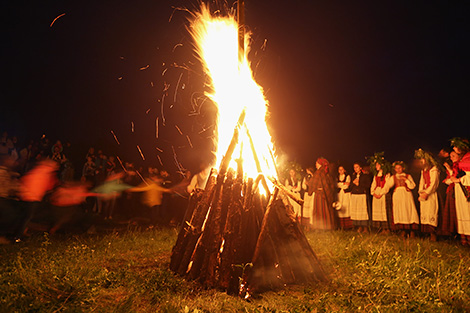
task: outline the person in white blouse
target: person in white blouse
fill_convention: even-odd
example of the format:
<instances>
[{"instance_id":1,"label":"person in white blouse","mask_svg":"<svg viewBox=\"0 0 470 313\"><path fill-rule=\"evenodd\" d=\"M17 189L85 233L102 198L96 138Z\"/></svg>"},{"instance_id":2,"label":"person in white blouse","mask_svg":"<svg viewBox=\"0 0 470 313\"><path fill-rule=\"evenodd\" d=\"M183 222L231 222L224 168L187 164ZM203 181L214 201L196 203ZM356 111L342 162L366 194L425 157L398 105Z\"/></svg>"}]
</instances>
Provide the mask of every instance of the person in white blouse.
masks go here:
<instances>
[{"instance_id":1,"label":"person in white blouse","mask_svg":"<svg viewBox=\"0 0 470 313\"><path fill-rule=\"evenodd\" d=\"M297 172L293 169L292 168L289 172L289 176L285 181L285 185L289 191L290 191L294 194L300 199L301 184L300 180L297 176ZM300 219L301 215L301 205L289 197L289 203L292 205L296 218Z\"/></svg>"},{"instance_id":2,"label":"person in white blouse","mask_svg":"<svg viewBox=\"0 0 470 313\"><path fill-rule=\"evenodd\" d=\"M374 228L379 230L383 233L389 233L389 223L387 213L387 204L386 197L387 193L384 193L384 188L387 181L391 177L389 173L385 173L383 167L383 163L377 161L370 167L374 166L375 170L374 172L375 174L372 182L370 191L372 196L372 223Z\"/></svg>"},{"instance_id":3,"label":"person in white blouse","mask_svg":"<svg viewBox=\"0 0 470 313\"><path fill-rule=\"evenodd\" d=\"M404 172L405 168L404 162L398 161L393 164L395 174L386 182L384 187L381 192L384 196L393 186L394 188L392 199L393 216L395 228L401 231L400 234L403 238L408 234L411 238L415 237L415 232L419 227L419 219L411 190L415 188L416 185L411 175Z\"/></svg>"},{"instance_id":4,"label":"person in white blouse","mask_svg":"<svg viewBox=\"0 0 470 313\"><path fill-rule=\"evenodd\" d=\"M338 168L337 186L338 190L338 201L334 205L337 211L339 220L339 227L342 229L349 229L353 228L350 212L350 201L351 194L349 189L351 182L351 177L346 172L345 168L341 164Z\"/></svg>"},{"instance_id":5,"label":"person in white blouse","mask_svg":"<svg viewBox=\"0 0 470 313\"><path fill-rule=\"evenodd\" d=\"M421 149L415 151L415 158L419 159L420 164L422 168L418 191L419 195L420 211L421 229L422 233L429 234L431 241L437 241L436 230L438 222L438 217L439 205L437 191L436 193L439 183L439 171L437 167L437 163L428 152L427 152L426 152Z\"/></svg>"},{"instance_id":6,"label":"person in white blouse","mask_svg":"<svg viewBox=\"0 0 470 313\"><path fill-rule=\"evenodd\" d=\"M313 187L313 174L315 170L312 166L306 169L307 176L303 179L302 183L302 187L305 191L304 196L304 202L302 210L302 219L301 223L302 223L308 231L312 227L310 226L312 217L315 193Z\"/></svg>"},{"instance_id":7,"label":"person in white blouse","mask_svg":"<svg viewBox=\"0 0 470 313\"><path fill-rule=\"evenodd\" d=\"M457 230L460 235L462 244L470 247L470 168L470 144L468 140L459 138L454 138L450 141L454 150L460 157L458 168L459 173L455 176L451 176L451 181L455 183L455 198L457 221Z\"/></svg>"}]
</instances>

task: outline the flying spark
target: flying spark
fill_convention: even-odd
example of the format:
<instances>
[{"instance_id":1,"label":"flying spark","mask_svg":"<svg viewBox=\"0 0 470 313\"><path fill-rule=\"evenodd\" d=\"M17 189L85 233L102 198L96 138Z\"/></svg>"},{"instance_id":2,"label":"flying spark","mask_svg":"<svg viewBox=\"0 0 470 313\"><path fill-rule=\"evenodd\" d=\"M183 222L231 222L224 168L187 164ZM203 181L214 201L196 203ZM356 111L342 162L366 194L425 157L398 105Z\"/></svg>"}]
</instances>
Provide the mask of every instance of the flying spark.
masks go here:
<instances>
[{"instance_id":1,"label":"flying spark","mask_svg":"<svg viewBox=\"0 0 470 313\"><path fill-rule=\"evenodd\" d=\"M174 102L176 103L178 88L179 90L179 86L183 73L181 73L178 80L175 90L174 97Z\"/></svg>"},{"instance_id":2,"label":"flying spark","mask_svg":"<svg viewBox=\"0 0 470 313\"><path fill-rule=\"evenodd\" d=\"M161 166L163 167L163 164L161 159L159 155L157 155L157 158Z\"/></svg>"},{"instance_id":3,"label":"flying spark","mask_svg":"<svg viewBox=\"0 0 470 313\"><path fill-rule=\"evenodd\" d=\"M156 137L158 140L159 134L159 117L157 117L156 120Z\"/></svg>"},{"instance_id":4,"label":"flying spark","mask_svg":"<svg viewBox=\"0 0 470 313\"><path fill-rule=\"evenodd\" d=\"M191 148L193 148L193 146L189 136L187 134L186 137Z\"/></svg>"},{"instance_id":5,"label":"flying spark","mask_svg":"<svg viewBox=\"0 0 470 313\"><path fill-rule=\"evenodd\" d=\"M177 47L183 46L184 45L180 43L178 44L177 44L173 47L172 52L174 52Z\"/></svg>"},{"instance_id":6,"label":"flying spark","mask_svg":"<svg viewBox=\"0 0 470 313\"><path fill-rule=\"evenodd\" d=\"M136 171L135 171L144 183L148 186L149 184L143 177L137 169Z\"/></svg>"},{"instance_id":7,"label":"flying spark","mask_svg":"<svg viewBox=\"0 0 470 313\"><path fill-rule=\"evenodd\" d=\"M182 131L180 129L176 124L175 126L176 128L180 134L181 135L183 135Z\"/></svg>"},{"instance_id":8,"label":"flying spark","mask_svg":"<svg viewBox=\"0 0 470 313\"><path fill-rule=\"evenodd\" d=\"M56 20L65 15L65 13L63 13L61 14L54 19L50 25L50 29L56 21Z\"/></svg>"},{"instance_id":9,"label":"flying spark","mask_svg":"<svg viewBox=\"0 0 470 313\"><path fill-rule=\"evenodd\" d=\"M145 161L145 158L143 154L139 145L137 145L137 148L143 160Z\"/></svg>"},{"instance_id":10,"label":"flying spark","mask_svg":"<svg viewBox=\"0 0 470 313\"><path fill-rule=\"evenodd\" d=\"M114 138L118 145L120 145L119 139L118 141L116 134L115 136L115 134L113 130L111 130L111 132Z\"/></svg>"},{"instance_id":11,"label":"flying spark","mask_svg":"<svg viewBox=\"0 0 470 313\"><path fill-rule=\"evenodd\" d=\"M121 166L126 173L127 173L127 170L124 166L122 161L119 156L116 156L116 157L118 160Z\"/></svg>"}]
</instances>

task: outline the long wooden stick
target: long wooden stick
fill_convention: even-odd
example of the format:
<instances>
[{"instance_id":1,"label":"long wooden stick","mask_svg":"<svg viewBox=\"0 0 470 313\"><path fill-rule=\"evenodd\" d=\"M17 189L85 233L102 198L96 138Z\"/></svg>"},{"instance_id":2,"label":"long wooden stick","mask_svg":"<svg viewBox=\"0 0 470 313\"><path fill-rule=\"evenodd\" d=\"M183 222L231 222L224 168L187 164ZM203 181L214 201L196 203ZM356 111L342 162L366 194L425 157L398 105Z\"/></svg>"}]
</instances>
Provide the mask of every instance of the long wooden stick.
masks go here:
<instances>
[{"instance_id":1,"label":"long wooden stick","mask_svg":"<svg viewBox=\"0 0 470 313\"><path fill-rule=\"evenodd\" d=\"M261 165L258 157L252 137L245 123L245 128L248 139L249 137L250 145L257 170L260 173L262 173ZM261 182L266 192L266 194L269 198L271 195L271 193L268 187L267 183L265 179L261 178Z\"/></svg>"},{"instance_id":2,"label":"long wooden stick","mask_svg":"<svg viewBox=\"0 0 470 313\"><path fill-rule=\"evenodd\" d=\"M289 190L283 185L278 182L275 178L271 177L270 180L275 186L277 188L278 188L284 192L289 197L300 205L304 204L304 200L298 197L292 192Z\"/></svg>"},{"instance_id":3,"label":"long wooden stick","mask_svg":"<svg viewBox=\"0 0 470 313\"><path fill-rule=\"evenodd\" d=\"M246 113L245 108L241 113L237 124L235 127L233 135L231 141L223 158L220 165L219 169L218 176L223 175L221 176L225 176L227 170L229 165L232 158L232 155L236 146L238 143L239 134L239 130L240 126L244 123L244 118L245 120Z\"/></svg>"}]
</instances>

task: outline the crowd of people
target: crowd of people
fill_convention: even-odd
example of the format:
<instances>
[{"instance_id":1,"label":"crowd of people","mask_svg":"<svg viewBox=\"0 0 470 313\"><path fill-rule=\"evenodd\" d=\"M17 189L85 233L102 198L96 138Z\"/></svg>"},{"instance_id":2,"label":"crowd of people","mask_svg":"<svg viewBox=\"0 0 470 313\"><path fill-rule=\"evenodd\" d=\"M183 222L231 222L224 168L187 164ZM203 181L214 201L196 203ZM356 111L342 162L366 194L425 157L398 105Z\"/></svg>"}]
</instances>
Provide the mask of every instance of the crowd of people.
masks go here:
<instances>
[{"instance_id":1,"label":"crowd of people","mask_svg":"<svg viewBox=\"0 0 470 313\"><path fill-rule=\"evenodd\" d=\"M289 177L285 180L285 186L298 197L304 200L302 205L290 198L294 213L307 229L324 230L341 229L362 232L396 233L403 237L413 237L417 236L428 237L432 242L442 238L454 239L459 237L462 244L470 247L470 145L467 139L453 138L449 147L441 150L435 158L430 152L419 149L414 152L414 162L410 168L402 161L388 162L382 152L368 158L367 162L355 162L350 175L342 164L331 164L324 158L318 158L314 167L307 168L305 177L301 178L295 170L291 168Z\"/></svg>"},{"instance_id":2,"label":"crowd of people","mask_svg":"<svg viewBox=\"0 0 470 313\"><path fill-rule=\"evenodd\" d=\"M123 161L118 156L106 155L103 151L90 147L87 152L81 155L72 150L70 143L63 144L59 139L54 144L45 136L20 146L16 137L10 137L7 132L3 132L0 141L0 243L18 242L36 230L50 233L74 231L95 232L97 224L133 223L141 225L156 226L176 225L181 223L190 193L197 186L196 175L191 185L191 174L189 170L173 175L163 168L135 166L133 162Z\"/></svg>"},{"instance_id":3,"label":"crowd of people","mask_svg":"<svg viewBox=\"0 0 470 313\"><path fill-rule=\"evenodd\" d=\"M189 170L172 175L165 169L152 166L136 168L134 164L90 147L86 154L71 157L70 143L63 144L59 139L53 145L45 135L19 148L17 139L3 132L0 138L0 244L20 241L33 230L47 231L51 234L76 230L90 232L95 230L97 223L143 223L151 227L177 225L182 223L190 194L197 189L203 189L211 168L203 164L195 176ZM328 230L339 229L365 232L396 233L403 237L423 236L435 241L441 238L460 238L462 244L470 246L470 145L467 139L453 138L448 148L442 149L436 158L429 152L419 149L415 151L415 161L410 168L402 161L388 162L383 152L374 154L365 162L355 162L350 173L344 165L331 163L324 158L318 158L314 166L306 168L304 177L295 169L290 170L284 184L293 195L304 202L291 200L292 208L300 223L308 230Z\"/></svg>"}]
</instances>

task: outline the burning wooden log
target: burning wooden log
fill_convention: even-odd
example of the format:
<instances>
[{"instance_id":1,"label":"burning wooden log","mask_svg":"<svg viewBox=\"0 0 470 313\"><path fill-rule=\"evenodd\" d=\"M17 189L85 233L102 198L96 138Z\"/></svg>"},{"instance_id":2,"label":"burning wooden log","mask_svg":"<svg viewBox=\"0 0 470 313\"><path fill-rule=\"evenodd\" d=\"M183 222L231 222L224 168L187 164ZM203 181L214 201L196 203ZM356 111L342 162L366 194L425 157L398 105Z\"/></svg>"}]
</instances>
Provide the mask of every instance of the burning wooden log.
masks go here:
<instances>
[{"instance_id":1,"label":"burning wooden log","mask_svg":"<svg viewBox=\"0 0 470 313\"><path fill-rule=\"evenodd\" d=\"M292 211L279 197L286 197L285 191L277 185L267 206L263 205L262 197L255 186L253 179L243 180L243 172L239 169L236 176L234 171L229 171L224 181L217 177L217 184L209 183L203 195L193 194L200 203L190 202L190 205L196 205L189 223L200 227L182 229L172 253L170 268L174 271L207 287L221 288L231 294L239 294L244 297L267 290L283 288L285 285L328 280L318 259L313 251L294 216ZM201 224L201 215L206 212L204 220ZM217 192L219 184L221 190ZM212 176L212 182L216 179Z\"/></svg>"},{"instance_id":2,"label":"burning wooden log","mask_svg":"<svg viewBox=\"0 0 470 313\"><path fill-rule=\"evenodd\" d=\"M290 198L296 202L300 205L303 205L304 201L304 200L300 198L283 185L279 183L276 179L272 178L270 180L274 185L277 188L283 191L285 195L286 195Z\"/></svg>"},{"instance_id":3,"label":"burning wooden log","mask_svg":"<svg viewBox=\"0 0 470 313\"><path fill-rule=\"evenodd\" d=\"M240 115L238 123L235 128L233 136L229 146L220 166L215 186L214 170L212 170L208 180L204 194L198 202L194 198L199 196L196 194L192 194L188 209L189 212L195 210L187 227L181 230L171 255L170 269L182 275L189 273L190 277L194 279L198 278L202 267L204 263L205 254L210 250L217 248L217 242L210 243L212 233L214 227L210 226L206 232L206 225L212 225L216 219L220 225L220 217L216 217L220 212L219 199L225 179L225 175L234 150L238 142L239 132L239 128L245 117L245 110ZM222 229L224 227L216 226ZM226 216L226 212L222 215Z\"/></svg>"},{"instance_id":4,"label":"burning wooden log","mask_svg":"<svg viewBox=\"0 0 470 313\"><path fill-rule=\"evenodd\" d=\"M285 284L304 283L316 281L326 281L327 277L319 261L304 235L294 215L290 214L286 209L283 202L277 198L279 190L277 188L267 208L253 257L252 267L244 277L244 289L240 291L243 293L256 293L268 290L282 288Z\"/></svg>"},{"instance_id":5,"label":"burning wooden log","mask_svg":"<svg viewBox=\"0 0 470 313\"><path fill-rule=\"evenodd\" d=\"M170 269L182 275L186 273L192 253L202 233L204 223L205 223L207 213L213 193L213 189L215 182L215 176L210 175L204 191L202 192L193 193L190 200L189 205L187 210L193 212L190 216L189 220L184 222L185 226L181 228L177 241L172 250Z\"/></svg>"}]
</instances>

